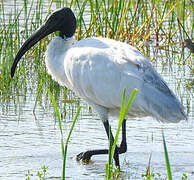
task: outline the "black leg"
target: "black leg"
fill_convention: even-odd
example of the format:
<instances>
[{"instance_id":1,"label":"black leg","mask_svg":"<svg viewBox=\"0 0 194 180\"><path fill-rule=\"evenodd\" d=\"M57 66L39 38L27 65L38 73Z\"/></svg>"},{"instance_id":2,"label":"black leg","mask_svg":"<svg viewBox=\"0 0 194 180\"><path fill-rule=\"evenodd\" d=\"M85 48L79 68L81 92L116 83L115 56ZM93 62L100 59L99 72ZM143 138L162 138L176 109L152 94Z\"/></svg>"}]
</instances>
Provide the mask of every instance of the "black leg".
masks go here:
<instances>
[{"instance_id":1,"label":"black leg","mask_svg":"<svg viewBox=\"0 0 194 180\"><path fill-rule=\"evenodd\" d=\"M111 128L109 124L108 120L104 122L103 123L105 128L108 138L112 144L111 145L112 147L114 140L114 138L112 133ZM119 155L119 148L116 146L114 154L115 166L119 168L120 170Z\"/></svg>"},{"instance_id":2,"label":"black leg","mask_svg":"<svg viewBox=\"0 0 194 180\"><path fill-rule=\"evenodd\" d=\"M127 150L126 135L126 119L124 119L122 125L122 139L119 149L119 154L125 153Z\"/></svg>"},{"instance_id":3,"label":"black leg","mask_svg":"<svg viewBox=\"0 0 194 180\"><path fill-rule=\"evenodd\" d=\"M126 120L124 119L122 126L122 141L119 147L116 146L114 155L115 165L120 168L119 163L119 154L125 153L127 151L126 134ZM78 161L82 160L83 162L88 163L91 158L91 156L96 155L104 154L108 154L108 149L101 149L97 150L90 150L83 152L82 152L76 156L76 160ZM112 141L111 139L112 144L114 142L114 138L108 121L104 121L103 124L105 128L108 138L111 137ZM109 128L110 130L110 135L112 136L109 136Z\"/></svg>"}]
</instances>

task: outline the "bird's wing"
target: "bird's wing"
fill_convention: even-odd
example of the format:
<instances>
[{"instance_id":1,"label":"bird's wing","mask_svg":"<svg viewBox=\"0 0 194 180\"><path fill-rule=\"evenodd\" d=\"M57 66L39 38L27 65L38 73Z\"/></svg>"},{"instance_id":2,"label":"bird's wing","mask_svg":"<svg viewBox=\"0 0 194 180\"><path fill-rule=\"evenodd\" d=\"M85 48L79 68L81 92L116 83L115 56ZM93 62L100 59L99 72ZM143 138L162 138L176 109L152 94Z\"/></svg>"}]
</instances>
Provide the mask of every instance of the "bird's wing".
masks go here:
<instances>
[{"instance_id":1,"label":"bird's wing","mask_svg":"<svg viewBox=\"0 0 194 180\"><path fill-rule=\"evenodd\" d=\"M176 121L176 117L172 117L174 112L175 116L179 110L183 111L179 102L165 82L155 70L147 58L134 48L126 44L110 40L101 40L97 42L92 38L91 42L83 43L83 47L81 43L70 49L65 58L65 72L70 83L76 93L88 102L110 108L119 108L121 104L124 87L127 91L127 100L135 87L139 90L134 102L134 107L146 114L154 116L161 120L168 119L171 121Z\"/></svg>"},{"instance_id":2,"label":"bird's wing","mask_svg":"<svg viewBox=\"0 0 194 180\"><path fill-rule=\"evenodd\" d=\"M128 48L124 48L122 53L123 57L124 58L120 58L120 61L126 60L124 67L125 68L126 68L125 72L130 75L132 71L132 76L133 75L136 75L138 77L139 83L142 86L139 86L139 91L140 95L138 100L137 103L137 107L146 112L150 115L156 117L158 120L172 122L178 122L183 119L186 119L186 116L184 112L184 108L183 106L175 95L169 88L167 84L163 79L157 72L153 67L149 60L138 51L132 47ZM132 69L129 68L133 67L130 65L133 64L137 66L132 70Z\"/></svg>"},{"instance_id":3,"label":"bird's wing","mask_svg":"<svg viewBox=\"0 0 194 180\"><path fill-rule=\"evenodd\" d=\"M67 67L66 71L69 71L69 81L71 81L72 85L79 95L88 99L94 100L94 96L96 98L96 102L99 103L102 101L107 105L116 104L110 101L118 102L114 96L120 96L119 101L122 96L122 94L125 87L131 91L135 88L141 89L144 84L146 83L155 88L165 93L172 93L168 87L165 82L158 74L152 66L148 59L144 56L135 48L124 43L119 42L107 39L97 39L86 39L80 42L75 47L70 49L69 54L67 58ZM105 98L109 102L105 103Z\"/></svg>"},{"instance_id":4,"label":"bird's wing","mask_svg":"<svg viewBox=\"0 0 194 180\"><path fill-rule=\"evenodd\" d=\"M123 65L123 69L125 72L129 72L129 74L132 72L137 73L139 78L144 82L142 83L147 83L159 90L170 95L172 92L169 88L165 81L162 78L153 67L149 60L139 51L135 48L126 44L124 44L122 49L119 50L120 55L118 55L118 57L116 60L117 64L121 64Z\"/></svg>"}]
</instances>

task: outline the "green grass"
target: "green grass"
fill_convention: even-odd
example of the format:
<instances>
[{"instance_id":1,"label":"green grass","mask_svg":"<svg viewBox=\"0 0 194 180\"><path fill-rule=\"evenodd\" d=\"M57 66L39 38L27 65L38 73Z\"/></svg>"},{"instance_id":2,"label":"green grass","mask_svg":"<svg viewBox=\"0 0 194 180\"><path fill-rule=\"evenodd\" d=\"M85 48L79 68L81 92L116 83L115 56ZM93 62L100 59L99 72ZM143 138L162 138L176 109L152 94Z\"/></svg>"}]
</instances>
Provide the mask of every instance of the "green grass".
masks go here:
<instances>
[{"instance_id":1,"label":"green grass","mask_svg":"<svg viewBox=\"0 0 194 180\"><path fill-rule=\"evenodd\" d=\"M144 174L141 176L148 180L170 180L174 179L172 177L171 165L170 164L169 156L167 148L166 140L165 139L164 133L162 130L162 139L164 151L164 157L166 164L167 177L164 177L164 179L160 173L156 173L152 171L152 172L150 171L151 157L150 155L150 157L148 166L145 176ZM181 179L182 180L187 180L188 177L187 174L183 173Z\"/></svg>"},{"instance_id":2,"label":"green grass","mask_svg":"<svg viewBox=\"0 0 194 180\"><path fill-rule=\"evenodd\" d=\"M162 132L163 143L164 151L166 166L168 176L168 180L172 180L172 176L170 163L168 155L167 147L164 135L164 132Z\"/></svg>"},{"instance_id":3,"label":"green grass","mask_svg":"<svg viewBox=\"0 0 194 180\"><path fill-rule=\"evenodd\" d=\"M79 106L76 114L74 119L70 130L66 140L65 146L64 148L64 143L63 130L62 125L61 118L57 104L50 90L47 87L47 90L48 92L52 102L55 109L58 120L61 136L61 142L62 154L63 158L62 175L62 180L65 180L65 174L66 176L65 172L66 164L67 151L68 145L70 138L71 135L76 122L81 109L81 106Z\"/></svg>"}]
</instances>

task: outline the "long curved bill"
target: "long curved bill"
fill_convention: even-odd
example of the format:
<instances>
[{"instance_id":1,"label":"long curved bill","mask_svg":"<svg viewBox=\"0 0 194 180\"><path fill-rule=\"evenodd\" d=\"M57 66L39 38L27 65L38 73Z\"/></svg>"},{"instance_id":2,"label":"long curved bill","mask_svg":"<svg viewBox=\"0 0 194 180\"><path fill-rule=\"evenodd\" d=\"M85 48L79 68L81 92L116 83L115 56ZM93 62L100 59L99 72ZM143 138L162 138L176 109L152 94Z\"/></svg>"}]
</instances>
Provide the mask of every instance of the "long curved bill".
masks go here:
<instances>
[{"instance_id":1,"label":"long curved bill","mask_svg":"<svg viewBox=\"0 0 194 180\"><path fill-rule=\"evenodd\" d=\"M39 41L56 30L54 26L54 24L49 24L49 26L46 22L46 24L44 24L36 31L27 39L19 50L15 58L11 68L11 77L13 77L18 63L23 55L33 46Z\"/></svg>"}]
</instances>

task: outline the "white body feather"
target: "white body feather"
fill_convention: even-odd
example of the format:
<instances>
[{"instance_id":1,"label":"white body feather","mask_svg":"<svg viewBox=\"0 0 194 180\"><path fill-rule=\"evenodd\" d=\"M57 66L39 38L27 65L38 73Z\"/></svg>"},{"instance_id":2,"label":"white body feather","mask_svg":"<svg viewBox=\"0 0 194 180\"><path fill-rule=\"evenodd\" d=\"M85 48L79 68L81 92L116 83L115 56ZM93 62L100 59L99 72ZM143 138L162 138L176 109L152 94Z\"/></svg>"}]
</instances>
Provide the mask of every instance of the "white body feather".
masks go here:
<instances>
[{"instance_id":1,"label":"white body feather","mask_svg":"<svg viewBox=\"0 0 194 180\"><path fill-rule=\"evenodd\" d=\"M74 91L79 96L89 103L98 113L102 120L108 120L108 114L112 115L114 111L119 116L120 107L124 88L126 88L127 95L126 100L127 102L134 88L138 88L138 92L133 103L128 115L130 117L137 117L152 116L161 121L174 122L178 122L186 118L183 107L172 91L170 90L165 82L152 66L148 59L144 56L135 48L127 44L113 40L104 38L88 38L72 44L72 39L65 40L59 37L55 37L48 46L46 53L46 64L49 74L62 85L67 87Z\"/></svg>"}]
</instances>

